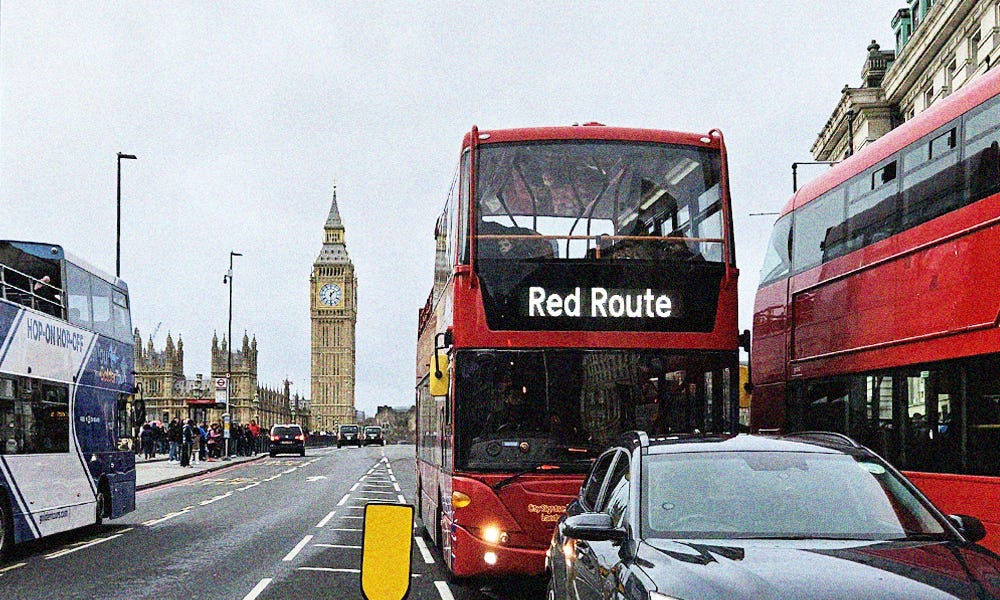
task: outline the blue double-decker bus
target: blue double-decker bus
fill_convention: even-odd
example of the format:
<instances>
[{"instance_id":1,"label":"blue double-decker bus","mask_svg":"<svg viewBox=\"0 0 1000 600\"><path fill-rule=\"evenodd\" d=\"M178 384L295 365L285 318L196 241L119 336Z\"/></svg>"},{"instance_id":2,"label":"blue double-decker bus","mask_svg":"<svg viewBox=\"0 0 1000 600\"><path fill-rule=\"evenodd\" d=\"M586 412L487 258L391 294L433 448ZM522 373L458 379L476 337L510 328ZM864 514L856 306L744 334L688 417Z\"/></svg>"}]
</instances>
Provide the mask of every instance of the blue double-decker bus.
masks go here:
<instances>
[{"instance_id":1,"label":"blue double-decker bus","mask_svg":"<svg viewBox=\"0 0 1000 600\"><path fill-rule=\"evenodd\" d=\"M124 282L66 255L60 245L0 240L0 558L8 554L13 544L112 519L134 510L136 479L134 454L126 440L130 432L130 409L134 386L134 360L128 291Z\"/></svg>"}]
</instances>

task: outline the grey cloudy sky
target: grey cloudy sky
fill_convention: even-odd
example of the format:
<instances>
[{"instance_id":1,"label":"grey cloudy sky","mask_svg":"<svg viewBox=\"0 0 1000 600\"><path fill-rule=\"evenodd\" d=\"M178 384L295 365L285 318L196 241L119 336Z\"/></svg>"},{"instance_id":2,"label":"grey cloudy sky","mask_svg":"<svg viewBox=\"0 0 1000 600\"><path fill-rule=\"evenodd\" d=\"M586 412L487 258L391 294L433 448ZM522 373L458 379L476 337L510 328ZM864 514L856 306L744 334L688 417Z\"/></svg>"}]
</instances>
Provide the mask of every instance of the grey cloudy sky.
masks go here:
<instances>
[{"instance_id":1,"label":"grey cloudy sky","mask_svg":"<svg viewBox=\"0 0 1000 600\"><path fill-rule=\"evenodd\" d=\"M257 335L260 383L276 388L287 375L296 391L308 396L310 372L308 276L319 250L335 178L348 248L359 278L356 406L372 415L377 404L406 405L413 401L416 319L433 282L433 226L456 168L462 136L475 123L481 128L558 125L595 120L608 124L702 132L721 127L729 146L741 296L741 326L749 329L759 268L773 217L749 217L748 213L779 210L791 193L790 162L810 159L809 149L847 83L856 87L870 39L892 48L891 16L905 3L881 0L804 3L798 0L618 2L47 2L4 0L0 5L0 238L52 242L113 273L115 264L116 152L135 153L139 160L123 162L122 276L130 285L134 321L145 339L161 323L155 346L161 350L167 333L184 338L186 375L209 374L211 334L226 334L228 297L223 281L231 249L244 254L235 267L233 336ZM803 167L800 182L819 173Z\"/></svg>"}]
</instances>

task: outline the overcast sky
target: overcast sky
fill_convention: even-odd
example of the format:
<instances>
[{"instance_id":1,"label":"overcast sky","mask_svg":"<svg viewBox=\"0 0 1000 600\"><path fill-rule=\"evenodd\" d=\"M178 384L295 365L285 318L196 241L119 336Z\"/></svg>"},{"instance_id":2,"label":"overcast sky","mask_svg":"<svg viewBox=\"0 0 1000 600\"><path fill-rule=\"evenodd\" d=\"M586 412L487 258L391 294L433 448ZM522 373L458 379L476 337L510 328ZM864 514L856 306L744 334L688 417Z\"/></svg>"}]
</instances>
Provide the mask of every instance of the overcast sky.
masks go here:
<instances>
[{"instance_id":1,"label":"overcast sky","mask_svg":"<svg viewBox=\"0 0 1000 600\"><path fill-rule=\"evenodd\" d=\"M122 164L122 274L131 291L133 322L146 339L162 321L154 345L161 350L168 332L184 341L186 375L209 374L212 333L226 334L228 297L223 281L231 249L245 255L235 261L233 332L239 342L245 330L258 339L260 384L276 388L287 375L298 393L310 396L309 274L321 244L335 180L348 249L359 280L356 406L371 415L378 405L408 406L413 400L417 313L433 284L433 227L456 169L462 136L475 124L485 129L587 122L700 132L721 128L728 144L740 279L740 327L749 328L758 273L773 217L751 217L748 213L777 211L791 195L791 162L811 160L810 147L838 101L844 84L857 85L870 40L892 49L891 19L904 0L844 0L840 2L690 0L649 3L589 2L50 2L3 0L0 4L0 238L53 242L113 274L115 266L116 152L139 156ZM801 167L800 182L816 176L823 167Z\"/></svg>"}]
</instances>

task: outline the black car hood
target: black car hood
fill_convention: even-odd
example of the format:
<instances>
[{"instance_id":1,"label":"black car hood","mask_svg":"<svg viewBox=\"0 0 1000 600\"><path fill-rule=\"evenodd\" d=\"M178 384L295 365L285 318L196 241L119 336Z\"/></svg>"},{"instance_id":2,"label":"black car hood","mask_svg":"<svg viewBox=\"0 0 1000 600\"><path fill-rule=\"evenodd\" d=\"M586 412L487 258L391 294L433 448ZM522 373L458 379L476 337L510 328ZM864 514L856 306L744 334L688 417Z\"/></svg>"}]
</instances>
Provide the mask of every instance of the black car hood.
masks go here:
<instances>
[{"instance_id":1,"label":"black car hood","mask_svg":"<svg viewBox=\"0 0 1000 600\"><path fill-rule=\"evenodd\" d=\"M659 591L684 600L746 598L765 599L792 598L801 600L845 598L895 599L1000 598L1000 557L981 547L950 542L874 542L815 540L649 540L640 546L636 563L655 582Z\"/></svg>"}]
</instances>

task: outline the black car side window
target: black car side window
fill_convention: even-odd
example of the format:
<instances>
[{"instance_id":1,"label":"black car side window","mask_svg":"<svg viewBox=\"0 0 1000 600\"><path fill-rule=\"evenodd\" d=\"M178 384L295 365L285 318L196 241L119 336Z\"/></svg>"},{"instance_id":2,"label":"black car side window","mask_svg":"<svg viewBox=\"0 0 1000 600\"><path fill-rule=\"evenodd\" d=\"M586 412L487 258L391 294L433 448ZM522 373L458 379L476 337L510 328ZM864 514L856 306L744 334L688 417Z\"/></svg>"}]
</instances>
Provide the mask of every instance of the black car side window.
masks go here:
<instances>
[{"instance_id":1,"label":"black car side window","mask_svg":"<svg viewBox=\"0 0 1000 600\"><path fill-rule=\"evenodd\" d=\"M602 501L602 512L608 513L616 526L620 526L628 504L630 480L629 474L630 466L630 456L626 451L620 450L608 480Z\"/></svg>"},{"instance_id":2,"label":"black car side window","mask_svg":"<svg viewBox=\"0 0 1000 600\"><path fill-rule=\"evenodd\" d=\"M596 507L599 500L603 483L616 455L616 450L610 450L601 455L596 461L589 474L581 491L580 497L583 508L589 511L597 510Z\"/></svg>"}]
</instances>

